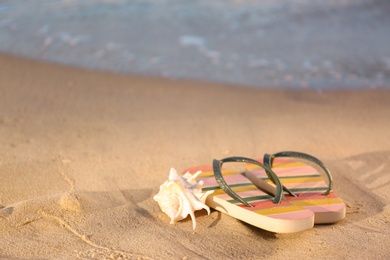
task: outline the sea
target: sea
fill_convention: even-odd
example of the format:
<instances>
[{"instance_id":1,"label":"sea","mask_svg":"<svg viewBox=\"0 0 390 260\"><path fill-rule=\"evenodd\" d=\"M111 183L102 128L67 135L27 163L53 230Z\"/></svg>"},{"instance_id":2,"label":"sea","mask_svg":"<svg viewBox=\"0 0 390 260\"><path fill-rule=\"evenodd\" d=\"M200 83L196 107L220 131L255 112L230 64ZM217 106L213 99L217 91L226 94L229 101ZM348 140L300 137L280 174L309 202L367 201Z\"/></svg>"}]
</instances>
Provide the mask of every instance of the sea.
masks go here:
<instances>
[{"instance_id":1,"label":"sea","mask_svg":"<svg viewBox=\"0 0 390 260\"><path fill-rule=\"evenodd\" d=\"M0 0L0 52L51 62L75 66L89 69L136 75L181 79L218 82L232 85L259 88L318 89L363 89L390 88L390 1L384 0L175 0Z\"/></svg>"}]
</instances>

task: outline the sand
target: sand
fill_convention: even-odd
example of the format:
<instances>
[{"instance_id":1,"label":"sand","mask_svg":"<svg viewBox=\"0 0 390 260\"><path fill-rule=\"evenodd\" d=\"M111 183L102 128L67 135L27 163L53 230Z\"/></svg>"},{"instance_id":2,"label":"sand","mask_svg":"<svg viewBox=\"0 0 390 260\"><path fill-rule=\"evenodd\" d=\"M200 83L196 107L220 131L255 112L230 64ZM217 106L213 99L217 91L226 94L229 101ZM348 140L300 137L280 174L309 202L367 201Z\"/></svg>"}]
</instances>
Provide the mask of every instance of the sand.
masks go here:
<instances>
[{"instance_id":1,"label":"sand","mask_svg":"<svg viewBox=\"0 0 390 260\"><path fill-rule=\"evenodd\" d=\"M354 258L385 258L390 256L390 119L390 92L385 90L353 90L311 91L256 89L192 81L137 77L90 71L0 55L0 258L15 259L233 259ZM291 234L275 234L253 227L214 210L209 217L205 211L197 214L197 227L194 232L189 218L174 225L169 225L169 218L161 212L153 197L173 166L179 171L191 166L211 164L212 159L236 155L254 158L283 150L295 150L312 154L324 161L335 176L334 190L347 204L346 219L334 225L319 225L307 231Z\"/></svg>"}]
</instances>

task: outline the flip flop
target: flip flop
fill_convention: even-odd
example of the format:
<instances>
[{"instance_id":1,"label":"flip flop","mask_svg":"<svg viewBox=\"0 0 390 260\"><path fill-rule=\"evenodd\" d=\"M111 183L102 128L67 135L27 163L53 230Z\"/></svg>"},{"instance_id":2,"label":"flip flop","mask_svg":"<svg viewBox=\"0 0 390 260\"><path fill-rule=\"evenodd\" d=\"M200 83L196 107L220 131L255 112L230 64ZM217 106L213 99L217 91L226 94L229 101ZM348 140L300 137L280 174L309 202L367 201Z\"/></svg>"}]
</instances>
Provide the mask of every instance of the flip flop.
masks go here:
<instances>
[{"instance_id":1,"label":"flip flop","mask_svg":"<svg viewBox=\"0 0 390 260\"><path fill-rule=\"evenodd\" d=\"M282 186L278 178L270 168L255 160L243 157L231 157L220 160L213 160L213 166L199 166L186 169L183 174L187 172L193 174L199 171L203 172L198 176L198 180L204 181L202 191L215 191L208 196L206 202L208 206L220 211L240 220L262 229L277 233L290 233L302 231L312 228L314 224L314 216L313 212L298 205L294 205L283 199L282 191ZM255 186L246 176L245 172L234 171L222 168L223 163L242 162L262 168L270 177L276 186L271 186L264 181L260 181L260 185ZM270 195L266 188L259 189L262 183L274 188L276 196Z\"/></svg>"},{"instance_id":2,"label":"flip flop","mask_svg":"<svg viewBox=\"0 0 390 260\"><path fill-rule=\"evenodd\" d=\"M273 172L277 175L283 185L283 190L288 193L284 196L291 204L303 207L312 211L315 215L314 224L328 224L337 222L345 218L346 210L346 206L342 199L338 197L332 190L333 180L332 175L323 162L312 156L304 153L290 151L286 151L271 155L265 154L263 160L260 159L265 165L271 168ZM259 178L265 178L268 174L264 172L261 168L253 165L247 165L247 170ZM323 178L314 166L321 169L325 174L327 178L327 183ZM305 162L314 163L313 167Z\"/></svg>"}]
</instances>

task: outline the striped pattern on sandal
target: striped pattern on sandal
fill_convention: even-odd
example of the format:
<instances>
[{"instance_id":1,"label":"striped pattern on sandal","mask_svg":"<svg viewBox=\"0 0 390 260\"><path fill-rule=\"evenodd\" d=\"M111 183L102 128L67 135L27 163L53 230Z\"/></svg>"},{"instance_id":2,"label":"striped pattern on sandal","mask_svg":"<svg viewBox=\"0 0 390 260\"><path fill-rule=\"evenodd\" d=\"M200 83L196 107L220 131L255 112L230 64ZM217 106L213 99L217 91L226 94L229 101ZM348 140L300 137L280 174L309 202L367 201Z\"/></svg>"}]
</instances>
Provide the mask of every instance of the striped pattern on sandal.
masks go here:
<instances>
[{"instance_id":1,"label":"striped pattern on sandal","mask_svg":"<svg viewBox=\"0 0 390 260\"><path fill-rule=\"evenodd\" d=\"M243 221L263 229L278 233L287 233L296 232L308 229L312 227L314 223L314 217L312 212L298 205L295 205L287 201L281 201L281 203L273 204L273 197L260 190L250 182L251 181L238 172L222 169L222 173L230 188L246 201L253 206L249 207L233 199L220 188L214 176L213 169L211 166L200 166L187 169L183 173L187 172L194 173L198 171L202 171L197 180L204 182L203 191L214 190L205 202L209 206Z\"/></svg>"},{"instance_id":2,"label":"striped pattern on sandal","mask_svg":"<svg viewBox=\"0 0 390 260\"><path fill-rule=\"evenodd\" d=\"M337 222L345 217L345 203L332 191L326 196L322 195L326 190L328 186L325 182L323 178L315 168L302 162L294 160L293 158L275 158L273 162L272 169L279 178L282 184L297 195L296 197L285 195L286 199L292 204L306 208L314 212L316 224ZM255 165L247 164L245 169L260 179L269 179L263 169ZM262 158L258 160L262 163Z\"/></svg>"}]
</instances>

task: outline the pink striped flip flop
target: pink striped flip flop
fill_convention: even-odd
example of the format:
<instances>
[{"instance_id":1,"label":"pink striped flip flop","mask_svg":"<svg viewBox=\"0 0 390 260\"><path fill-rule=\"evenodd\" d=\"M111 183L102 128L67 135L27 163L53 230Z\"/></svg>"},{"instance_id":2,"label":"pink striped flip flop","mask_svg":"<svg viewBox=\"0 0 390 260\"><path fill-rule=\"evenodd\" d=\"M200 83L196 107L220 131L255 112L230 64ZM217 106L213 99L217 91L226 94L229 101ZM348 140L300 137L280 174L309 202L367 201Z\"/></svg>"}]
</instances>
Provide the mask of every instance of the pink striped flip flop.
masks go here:
<instances>
[{"instance_id":1,"label":"pink striped flip flop","mask_svg":"<svg viewBox=\"0 0 390 260\"><path fill-rule=\"evenodd\" d=\"M213 190L214 192L207 197L206 204L210 207L227 214L233 217L262 229L277 233L290 233L302 231L312 228L314 224L314 216L313 212L283 199L282 191L282 186L278 178L270 168L255 160L242 157L230 157L220 160L213 160L213 166L203 166L193 167L183 171L183 174L187 172L194 174L198 171L203 171L197 178L204 182L202 190L207 191ZM222 168L222 164L227 163L231 166L237 162L245 163L264 169L276 186L269 185L266 181L260 181L265 187L261 185L255 186L249 179L245 177L245 169L240 171ZM270 194L268 189L274 190L275 196Z\"/></svg>"},{"instance_id":2,"label":"pink striped flip flop","mask_svg":"<svg viewBox=\"0 0 390 260\"><path fill-rule=\"evenodd\" d=\"M283 190L288 193L284 196L291 204L303 207L312 211L315 216L314 223L319 224L334 223L345 218L346 209L345 204L342 199L338 197L332 190L333 180L330 172L320 160L308 154L298 152L286 151L271 155L265 154L263 159L264 165L268 166L276 174L283 185ZM254 164L247 164L246 169L252 174L261 179L267 178L268 174ZM327 181L325 181L316 168L320 169L326 174ZM311 163L312 165L306 164Z\"/></svg>"}]
</instances>

